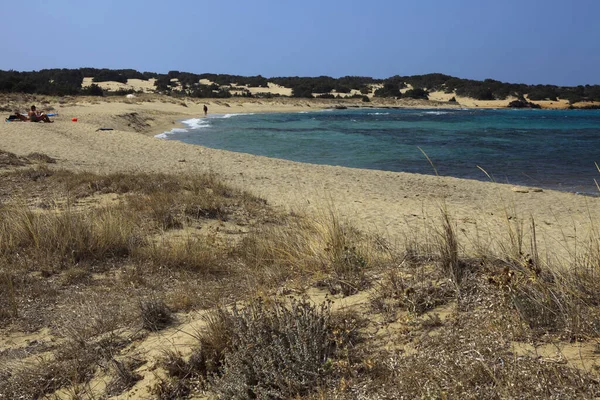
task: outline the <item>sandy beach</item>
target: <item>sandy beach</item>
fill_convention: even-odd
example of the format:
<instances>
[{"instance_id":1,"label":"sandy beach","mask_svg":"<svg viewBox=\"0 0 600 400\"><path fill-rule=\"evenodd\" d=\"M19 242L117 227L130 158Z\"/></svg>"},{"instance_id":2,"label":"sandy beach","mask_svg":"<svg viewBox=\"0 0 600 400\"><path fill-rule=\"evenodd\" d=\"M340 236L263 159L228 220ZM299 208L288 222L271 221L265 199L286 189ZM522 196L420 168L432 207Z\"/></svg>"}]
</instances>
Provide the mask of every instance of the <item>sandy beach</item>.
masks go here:
<instances>
[{"instance_id":1,"label":"sandy beach","mask_svg":"<svg viewBox=\"0 0 600 400\"><path fill-rule=\"evenodd\" d=\"M0 149L22 155L38 152L57 158L57 168L98 172L137 171L176 173L212 172L234 185L262 197L272 204L301 212L333 208L360 229L381 235L393 242L416 238L429 222L434 222L439 218L440 208L445 204L460 233L461 244L470 251L483 246L494 246L508 234L507 217L528 232L533 218L538 241L554 255L567 255L574 251L576 242L583 242L592 223L599 215L598 198L580 196L574 194L453 178L306 164L212 149L155 138L155 135L179 126L178 121L203 115L202 106L207 103L210 113L220 114L250 112L291 112L330 107L336 104L330 102L289 99L255 99L197 100L167 98L150 95L136 99L110 98L100 100L87 98L63 99L62 103L48 103L58 115L53 124L3 123L0 132ZM403 106L419 106L420 102L414 101ZM113 128L109 132L98 128ZM351 106L356 103L342 103Z\"/></svg>"},{"instance_id":2,"label":"sandy beach","mask_svg":"<svg viewBox=\"0 0 600 400\"><path fill-rule=\"evenodd\" d=\"M414 327L414 314L406 312L384 321L374 307L378 295L395 269L420 276L426 269L413 269L410 258L432 260L443 242L442 210L446 211L457 235L459 256L469 265L484 265L486 259L504 260L525 279L521 286L528 290L536 279L554 289L553 280L537 274L530 255L534 236L541 266L547 262L554 277L575 277L564 281L576 286L586 252L587 240L600 213L599 198L555 191L446 177L308 164L207 148L155 137L178 126L181 120L202 117L205 103L214 114L253 112L295 112L341 105L330 102L287 99L256 100L234 99L202 102L151 95L132 99L114 98L22 99L11 107L22 109L32 102L58 113L53 123L5 122L0 127L0 150L24 156L40 152L57 160L44 167L98 173L127 172L161 172L187 178L209 172L230 186L241 188L267 201L267 205L305 217L316 226L332 213L366 235L378 253L401 254L401 261L373 275L373 286L350 296L332 293L314 283L306 287L301 280L289 287L280 285L269 268L255 281L247 280L248 268L211 282L209 276L184 272L179 277L149 268L143 273L178 312L174 326L138 337L129 330L116 330L116 325L105 328L130 344L119 352L118 360L142 360L130 366L140 375L117 398L152 399L159 387L166 390L169 380L164 370L167 355L188 357L198 345L198 333L209 328L203 317L207 309L231 297L226 290L257 296L265 295L262 279L272 282L274 294L301 293L317 304L331 298L334 309L359 313L372 319L368 326L370 348L387 353L397 350L409 358L421 338L429 337L425 328ZM29 305L40 301L51 318L60 318L56 332L45 324L41 330L19 327L20 317L0 335L0 350L18 372L11 381L19 392L30 367L24 362L50 352L34 353L29 359L9 356L36 344L55 343L74 348L60 336L86 333L93 318L104 318L104 324L114 320L126 326L138 323L125 313L119 318L114 311L134 308L150 290L128 280L136 266L123 265L95 275L90 285L61 284L54 297L35 295L35 301L14 309L26 315ZM539 344L521 336L522 322L511 325L514 312L495 315L496 309L504 310L503 301L495 305L494 278L511 276L507 266L496 271L478 277L482 283L470 292L472 306L464 311L452 296L435 307L424 318L438 318L439 327L458 317L472 321L462 332L482 337L465 341L487 348L495 340L505 346L501 351L518 361L520 354L536 360L555 360L589 372L598 365L596 337L582 342L565 340L563 336L538 334ZM247 219L236 224L219 220L186 230L165 230L162 237L166 253L177 243L193 240L190 232L207 236L200 244L222 231L233 236L252 231ZM448 348L456 352L447 357L453 365L468 352L451 344L436 351L446 343L431 335L432 344L421 352L436 361ZM113 380L102 370L89 379L90 392L107 394ZM73 269L48 277L33 270L28 276L56 285L81 270ZM453 280L445 277L415 284L416 289L444 291ZM31 206L52 203L46 189L28 196ZM88 201L101 208L106 200L112 204L119 196L111 194L82 200L84 210ZM51 389L58 398L69 398L70 388L67 384ZM322 253L329 252L329 239L315 238ZM511 343L493 337L505 335L504 329L514 330ZM440 333L445 338L456 332L457 321ZM206 256L227 258L212 246ZM575 317L588 321L584 308ZM415 337L402 346L403 334ZM75 346L74 360L79 360L81 349ZM433 363L426 360L427 380ZM510 318L497 328L497 318ZM412 102L401 105L418 107L424 103ZM561 268L580 268L567 274ZM547 307L542 302L535 315ZM596 286L590 281L581 290ZM179 239L169 244L168 237Z\"/></svg>"}]
</instances>

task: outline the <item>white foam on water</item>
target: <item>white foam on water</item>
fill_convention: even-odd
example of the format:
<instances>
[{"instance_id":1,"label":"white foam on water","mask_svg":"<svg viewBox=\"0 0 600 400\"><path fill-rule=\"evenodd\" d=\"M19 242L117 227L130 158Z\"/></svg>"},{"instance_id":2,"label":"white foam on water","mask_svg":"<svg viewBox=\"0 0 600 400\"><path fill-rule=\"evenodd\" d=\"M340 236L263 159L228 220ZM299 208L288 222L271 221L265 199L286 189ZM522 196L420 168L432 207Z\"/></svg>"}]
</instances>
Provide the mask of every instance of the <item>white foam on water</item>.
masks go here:
<instances>
[{"instance_id":1,"label":"white foam on water","mask_svg":"<svg viewBox=\"0 0 600 400\"><path fill-rule=\"evenodd\" d=\"M199 129L204 128L210 126L210 122L205 118L194 118L186 120L180 122L188 127L186 128L175 128L157 135L155 135L155 138L166 139L171 135L178 133L184 133L189 131L193 129Z\"/></svg>"},{"instance_id":2,"label":"white foam on water","mask_svg":"<svg viewBox=\"0 0 600 400\"><path fill-rule=\"evenodd\" d=\"M436 115L442 115L449 114L449 112L447 111L427 111L423 113L425 114Z\"/></svg>"},{"instance_id":3,"label":"white foam on water","mask_svg":"<svg viewBox=\"0 0 600 400\"><path fill-rule=\"evenodd\" d=\"M368 115L388 115L391 113L387 112L377 112L373 113L368 113Z\"/></svg>"},{"instance_id":4,"label":"white foam on water","mask_svg":"<svg viewBox=\"0 0 600 400\"><path fill-rule=\"evenodd\" d=\"M191 119L182 121L182 123L186 125L191 129L195 129L205 127L210 125L209 121L205 118L193 118Z\"/></svg>"},{"instance_id":5,"label":"white foam on water","mask_svg":"<svg viewBox=\"0 0 600 400\"><path fill-rule=\"evenodd\" d=\"M213 116L211 117L217 118L221 118L226 119L237 116L252 115L254 115L254 113L234 113L232 114L225 114L220 116L218 115Z\"/></svg>"},{"instance_id":6,"label":"white foam on water","mask_svg":"<svg viewBox=\"0 0 600 400\"><path fill-rule=\"evenodd\" d=\"M179 128L175 128L171 130L166 132L160 133L162 134L155 135L155 138L165 139L169 136L176 133L181 133L189 131L186 129Z\"/></svg>"}]
</instances>

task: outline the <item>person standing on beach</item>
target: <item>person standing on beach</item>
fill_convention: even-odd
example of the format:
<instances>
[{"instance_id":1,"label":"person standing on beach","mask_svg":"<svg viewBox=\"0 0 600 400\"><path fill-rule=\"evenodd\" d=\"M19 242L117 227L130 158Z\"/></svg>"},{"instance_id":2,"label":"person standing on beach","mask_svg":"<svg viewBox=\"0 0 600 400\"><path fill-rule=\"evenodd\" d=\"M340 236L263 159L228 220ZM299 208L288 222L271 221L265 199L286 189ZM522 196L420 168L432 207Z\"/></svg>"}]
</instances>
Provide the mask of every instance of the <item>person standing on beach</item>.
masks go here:
<instances>
[{"instance_id":1,"label":"person standing on beach","mask_svg":"<svg viewBox=\"0 0 600 400\"><path fill-rule=\"evenodd\" d=\"M204 111L205 116L207 116L208 109L207 105L204 105L203 109Z\"/></svg>"},{"instance_id":2,"label":"person standing on beach","mask_svg":"<svg viewBox=\"0 0 600 400\"><path fill-rule=\"evenodd\" d=\"M37 111L35 105L31 105L31 109L28 113L29 119L32 122L41 122L41 121L50 123L52 122L46 114Z\"/></svg>"}]
</instances>

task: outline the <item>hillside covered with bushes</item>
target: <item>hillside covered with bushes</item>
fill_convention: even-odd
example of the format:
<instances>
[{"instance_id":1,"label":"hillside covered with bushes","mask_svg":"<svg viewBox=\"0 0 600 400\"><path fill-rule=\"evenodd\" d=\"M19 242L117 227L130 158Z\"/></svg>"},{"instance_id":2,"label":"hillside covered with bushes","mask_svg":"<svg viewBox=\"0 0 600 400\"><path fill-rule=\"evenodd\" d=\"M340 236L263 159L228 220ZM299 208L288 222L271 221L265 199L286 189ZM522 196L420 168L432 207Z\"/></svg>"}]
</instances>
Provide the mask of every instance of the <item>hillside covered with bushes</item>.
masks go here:
<instances>
[{"instance_id":1,"label":"hillside covered with bushes","mask_svg":"<svg viewBox=\"0 0 600 400\"><path fill-rule=\"evenodd\" d=\"M524 99L526 94L529 100L566 100L570 103L600 101L600 85L590 85L571 87L551 85L533 85L506 83L491 79L481 81L459 78L437 73L409 76L395 76L384 79L377 79L369 77L351 76L336 78L327 76L311 77L280 77L246 76L206 73L202 74L174 71L163 74L125 69L116 70L91 68L77 69L49 69L25 72L0 70L0 93L22 93L64 96L65 95L92 95L123 94L134 90L119 90L110 93L97 85L102 82L119 82L124 84L133 79L147 81L153 78L155 90L160 93L172 95L183 95L202 98L212 98L238 96L259 97L273 97L271 92L253 93L247 88L267 88L269 83L291 89L293 97L312 98L316 95L320 97L335 97L332 93L361 97L368 94L384 98L412 98L427 99L430 92L449 93L478 100L504 100L510 97ZM85 77L93 77L93 84L89 86L82 86Z\"/></svg>"}]
</instances>

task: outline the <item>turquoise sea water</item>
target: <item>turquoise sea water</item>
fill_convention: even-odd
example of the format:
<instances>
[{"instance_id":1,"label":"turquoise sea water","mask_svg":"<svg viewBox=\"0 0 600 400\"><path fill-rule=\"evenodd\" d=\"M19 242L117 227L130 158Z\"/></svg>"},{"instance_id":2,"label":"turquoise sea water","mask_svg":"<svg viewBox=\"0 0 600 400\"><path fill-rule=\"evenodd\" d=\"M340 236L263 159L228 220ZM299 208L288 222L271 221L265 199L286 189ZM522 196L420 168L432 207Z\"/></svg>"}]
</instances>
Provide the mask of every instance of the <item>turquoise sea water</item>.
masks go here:
<instances>
[{"instance_id":1,"label":"turquoise sea water","mask_svg":"<svg viewBox=\"0 0 600 400\"><path fill-rule=\"evenodd\" d=\"M485 169L497 182L528 185L591 194L598 192L593 179L600 180L600 175L594 163L600 161L600 110L472 110L394 109L350 109L294 113L247 114L228 114L184 121L189 129L177 129L158 136L165 138L215 148L304 162L361 168L434 174L433 169L419 147L430 157L440 175L482 180L490 180L478 167Z\"/></svg>"}]
</instances>

